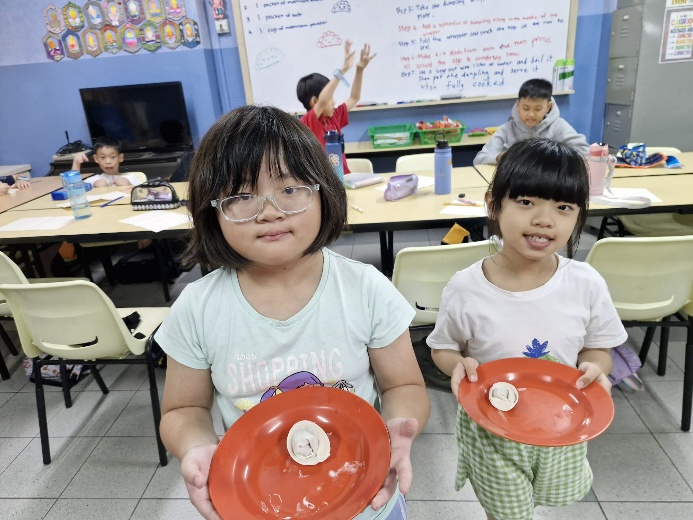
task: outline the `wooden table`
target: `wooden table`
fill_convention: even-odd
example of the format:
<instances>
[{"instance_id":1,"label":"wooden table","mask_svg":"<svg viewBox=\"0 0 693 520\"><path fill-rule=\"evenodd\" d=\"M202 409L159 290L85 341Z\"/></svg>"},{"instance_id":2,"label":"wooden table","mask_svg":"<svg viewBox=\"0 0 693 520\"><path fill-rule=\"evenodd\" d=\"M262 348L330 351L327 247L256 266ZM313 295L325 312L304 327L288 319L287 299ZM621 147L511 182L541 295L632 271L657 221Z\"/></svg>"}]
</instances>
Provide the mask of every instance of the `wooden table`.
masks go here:
<instances>
[{"instance_id":1,"label":"wooden table","mask_svg":"<svg viewBox=\"0 0 693 520\"><path fill-rule=\"evenodd\" d=\"M675 155L682 165L682 168L667 168L663 165L659 165L651 168L627 168L621 167L615 168L614 174L614 178L645 177L668 175L674 175L689 174L693 173L693 152L685 152ZM490 165L486 164L475 166L476 170L490 183L495 171L496 165Z\"/></svg>"},{"instance_id":2,"label":"wooden table","mask_svg":"<svg viewBox=\"0 0 693 520\"><path fill-rule=\"evenodd\" d=\"M382 271L390 275L394 260L394 230L423 229L442 227L450 227L455 222L462 219L476 223L485 221L485 217L463 217L441 213L445 207L444 203L452 200L462 193L469 199L483 201L488 184L473 167L453 168L451 193L447 195L434 195L434 185L421 189L415 194L396 201L386 201L382 189L386 183L347 191L350 206L348 216L349 229L355 232L379 232L380 238ZM416 172L421 176L433 176L432 172ZM384 174L386 179L392 174Z\"/></svg>"},{"instance_id":3,"label":"wooden table","mask_svg":"<svg viewBox=\"0 0 693 520\"><path fill-rule=\"evenodd\" d=\"M29 211L51 209L61 209L60 204L69 203L69 200L53 200L49 193L12 209L14 211ZM131 187L127 186L115 186L104 188L94 188L86 193L89 195L95 195L116 192L122 192L123 198L116 200L106 207L121 205L130 205L131 198L130 193ZM175 190L180 200L187 199L188 187L188 182L180 182L176 183L171 183ZM92 203L92 207L97 207L109 201L106 200L100 200ZM50 177L54 179L60 177ZM67 209L70 209L68 205Z\"/></svg>"},{"instance_id":4,"label":"wooden table","mask_svg":"<svg viewBox=\"0 0 693 520\"><path fill-rule=\"evenodd\" d=\"M0 196L0 213L4 212L22 205L52 192L63 187L61 179L58 175L57 177L39 177L31 179L31 187L23 190L18 190L12 195Z\"/></svg>"},{"instance_id":5,"label":"wooden table","mask_svg":"<svg viewBox=\"0 0 693 520\"><path fill-rule=\"evenodd\" d=\"M349 203L362 208L362 213L350 206L348 216L349 229L355 232L379 232L381 239L381 256L385 273L392 268L393 252L393 232L399 230L440 228L452 226L455 222L463 221L467 225L483 225L487 218L478 214L473 216L452 215L441 213L446 203L463 191L468 199L481 201L487 189L487 183L473 167L454 168L452 179L452 192L448 195L434 195L433 186L421 189L418 193L395 202L384 201L384 192L375 188L379 185L347 191ZM113 204L102 208L94 208L92 218L70 222L60 229L48 231L1 232L0 244L27 244L44 242L71 241L75 242L169 238L184 235L192 225L187 223L156 233L118 221L140 213L132 210L129 204ZM662 200L647 208L633 210L593 204L589 211L590 216L668 212L693 213L693 175L663 175L639 177L619 178L613 180L614 187L647 189ZM0 214L0 227L23 217L34 216L66 216L66 209L45 209L30 211L14 210ZM181 186L178 192L182 199L186 196L185 186ZM187 208L182 207L172 211L187 215Z\"/></svg>"}]
</instances>

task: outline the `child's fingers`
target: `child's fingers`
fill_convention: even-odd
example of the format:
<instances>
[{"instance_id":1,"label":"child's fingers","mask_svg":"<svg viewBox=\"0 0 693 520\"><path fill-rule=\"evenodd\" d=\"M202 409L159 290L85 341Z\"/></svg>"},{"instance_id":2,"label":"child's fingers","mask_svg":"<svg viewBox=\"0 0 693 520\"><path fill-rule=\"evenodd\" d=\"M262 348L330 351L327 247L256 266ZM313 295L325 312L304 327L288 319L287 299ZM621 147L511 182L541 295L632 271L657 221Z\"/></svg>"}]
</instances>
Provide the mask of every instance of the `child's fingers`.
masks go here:
<instances>
[{"instance_id":1,"label":"child's fingers","mask_svg":"<svg viewBox=\"0 0 693 520\"><path fill-rule=\"evenodd\" d=\"M607 377L598 366L590 362L583 362L578 366L578 370L585 373L576 381L576 386L579 390L583 388L595 381L602 386L610 393L611 388L611 384Z\"/></svg>"},{"instance_id":2,"label":"child's fingers","mask_svg":"<svg viewBox=\"0 0 693 520\"><path fill-rule=\"evenodd\" d=\"M463 358L454 369L451 378L451 389L456 398L457 396L459 387L463 379L466 377L472 382L477 381L477 376L476 369L480 363L472 358Z\"/></svg>"}]
</instances>

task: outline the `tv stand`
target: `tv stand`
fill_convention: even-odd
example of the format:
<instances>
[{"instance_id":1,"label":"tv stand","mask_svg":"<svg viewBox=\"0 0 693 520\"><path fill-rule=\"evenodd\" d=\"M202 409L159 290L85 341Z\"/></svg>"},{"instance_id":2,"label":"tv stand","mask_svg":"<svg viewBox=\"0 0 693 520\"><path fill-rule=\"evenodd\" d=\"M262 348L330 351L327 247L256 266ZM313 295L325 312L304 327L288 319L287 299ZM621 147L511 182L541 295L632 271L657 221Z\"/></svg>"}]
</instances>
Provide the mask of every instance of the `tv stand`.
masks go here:
<instances>
[{"instance_id":1,"label":"tv stand","mask_svg":"<svg viewBox=\"0 0 693 520\"><path fill-rule=\"evenodd\" d=\"M144 172L149 179L158 177L166 179L170 177L179 165L184 155L193 151L192 149L186 151L164 152L125 152L123 161L120 166L120 171L124 173L138 171ZM47 175L58 175L63 172L71 169L72 165L73 156L65 156L57 159L50 163L50 170ZM82 164L81 171L84 173L97 173L101 171L99 165L92 161Z\"/></svg>"}]
</instances>

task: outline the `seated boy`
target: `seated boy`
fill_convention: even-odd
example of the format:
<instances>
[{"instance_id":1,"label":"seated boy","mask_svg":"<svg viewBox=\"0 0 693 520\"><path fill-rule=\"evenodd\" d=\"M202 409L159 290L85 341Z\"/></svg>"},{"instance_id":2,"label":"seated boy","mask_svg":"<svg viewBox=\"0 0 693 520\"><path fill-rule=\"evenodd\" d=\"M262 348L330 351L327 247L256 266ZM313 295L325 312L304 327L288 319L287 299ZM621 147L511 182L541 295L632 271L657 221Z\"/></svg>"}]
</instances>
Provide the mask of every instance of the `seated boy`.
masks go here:
<instances>
[{"instance_id":1,"label":"seated boy","mask_svg":"<svg viewBox=\"0 0 693 520\"><path fill-rule=\"evenodd\" d=\"M105 136L97 139L94 144L94 154L93 159L100 167L103 172L89 178L84 181L91 184L96 188L99 187L122 186L134 186L140 183L135 176L125 173L120 173L119 170L120 163L124 160L124 156L121 150L121 145L118 140ZM73 160L72 169L80 171L82 163L87 162L89 159L85 153L78 153Z\"/></svg>"},{"instance_id":2,"label":"seated boy","mask_svg":"<svg viewBox=\"0 0 693 520\"><path fill-rule=\"evenodd\" d=\"M473 165L496 164L500 156L505 150L516 142L531 138L549 138L572 146L587 158L589 151L589 146L584 135L576 132L569 123L560 117L560 112L552 97L552 83L543 79L531 79L522 84L519 91L518 99L512 109L510 120L499 127L490 140L475 157Z\"/></svg>"},{"instance_id":3,"label":"seated boy","mask_svg":"<svg viewBox=\"0 0 693 520\"><path fill-rule=\"evenodd\" d=\"M88 178L83 182L92 184L94 188L117 186L134 186L139 184L137 177L126 173L120 173L119 170L120 163L124 160L124 156L121 150L121 145L118 140L105 136L96 139L93 146L94 153L93 160L103 169L101 173ZM78 153L73 160L72 169L80 172L81 164L89 160L85 153ZM138 249L146 249L152 242L148 239L142 239L137 241Z\"/></svg>"},{"instance_id":4,"label":"seated boy","mask_svg":"<svg viewBox=\"0 0 693 520\"><path fill-rule=\"evenodd\" d=\"M16 188L21 190L26 189L31 187L30 182L23 179L17 179L12 174L7 176L0 176L0 195L6 195L9 191L12 186Z\"/></svg>"},{"instance_id":5,"label":"seated boy","mask_svg":"<svg viewBox=\"0 0 693 520\"><path fill-rule=\"evenodd\" d=\"M348 112L358 103L361 93L363 70L376 55L370 55L370 45L366 43L361 51L360 58L356 65L356 70L351 89L350 96L340 105L335 108L334 94L340 81L349 86L343 75L352 67L355 53L351 51L351 41L347 40L344 47L345 57L342 67L335 70L334 76L330 79L319 73L313 73L303 77L299 81L297 87L297 96L308 112L300 120L309 127L324 147L325 143L324 134L329 130L335 130L341 133L343 127L348 125ZM343 156L344 174L349 173L347 162Z\"/></svg>"}]
</instances>

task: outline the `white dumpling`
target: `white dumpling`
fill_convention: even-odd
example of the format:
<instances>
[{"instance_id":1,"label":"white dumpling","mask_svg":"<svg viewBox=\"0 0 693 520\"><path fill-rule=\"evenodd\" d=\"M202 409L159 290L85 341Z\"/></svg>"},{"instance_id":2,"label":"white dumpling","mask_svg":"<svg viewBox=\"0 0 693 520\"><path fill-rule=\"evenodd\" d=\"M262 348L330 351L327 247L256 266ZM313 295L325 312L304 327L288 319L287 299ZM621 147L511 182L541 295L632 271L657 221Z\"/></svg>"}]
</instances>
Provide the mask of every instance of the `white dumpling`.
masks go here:
<instances>
[{"instance_id":1,"label":"white dumpling","mask_svg":"<svg viewBox=\"0 0 693 520\"><path fill-rule=\"evenodd\" d=\"M519 396L516 388L512 384L504 382L498 382L492 386L489 392L489 399L492 405L499 410L504 411L509 411L517 404Z\"/></svg>"},{"instance_id":2,"label":"white dumpling","mask_svg":"<svg viewBox=\"0 0 693 520\"><path fill-rule=\"evenodd\" d=\"M324 461L330 456L330 442L328 437L324 430L314 422L306 420L302 420L294 424L290 430L287 437L287 449L292 459L302 465L315 465Z\"/></svg>"}]
</instances>

